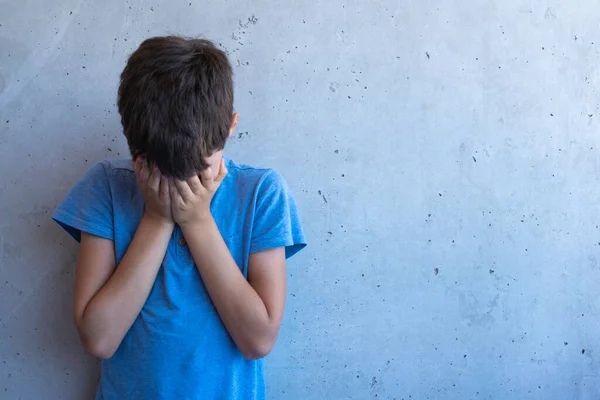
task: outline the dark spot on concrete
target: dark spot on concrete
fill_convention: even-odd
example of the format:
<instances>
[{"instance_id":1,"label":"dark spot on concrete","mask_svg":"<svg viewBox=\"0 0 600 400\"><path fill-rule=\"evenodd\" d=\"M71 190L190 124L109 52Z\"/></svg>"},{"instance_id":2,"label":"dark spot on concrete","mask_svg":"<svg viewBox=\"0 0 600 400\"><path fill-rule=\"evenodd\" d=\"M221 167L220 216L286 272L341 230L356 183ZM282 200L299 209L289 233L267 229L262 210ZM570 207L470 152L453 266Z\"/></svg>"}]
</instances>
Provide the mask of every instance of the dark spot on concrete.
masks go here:
<instances>
[{"instance_id":1,"label":"dark spot on concrete","mask_svg":"<svg viewBox=\"0 0 600 400\"><path fill-rule=\"evenodd\" d=\"M552 113L549 115L552 117L555 115Z\"/></svg>"},{"instance_id":2,"label":"dark spot on concrete","mask_svg":"<svg viewBox=\"0 0 600 400\"><path fill-rule=\"evenodd\" d=\"M441 197L442 197L442 194L440 193L437 194Z\"/></svg>"},{"instance_id":3,"label":"dark spot on concrete","mask_svg":"<svg viewBox=\"0 0 600 400\"><path fill-rule=\"evenodd\" d=\"M564 342L564 346L567 346L568 344L568 342Z\"/></svg>"},{"instance_id":4,"label":"dark spot on concrete","mask_svg":"<svg viewBox=\"0 0 600 400\"><path fill-rule=\"evenodd\" d=\"M246 132L238 132L238 139L242 139L243 136L247 136L248 134L247 130Z\"/></svg>"},{"instance_id":5,"label":"dark spot on concrete","mask_svg":"<svg viewBox=\"0 0 600 400\"><path fill-rule=\"evenodd\" d=\"M439 268L436 267L434 270L434 274L437 276L439 273Z\"/></svg>"},{"instance_id":6,"label":"dark spot on concrete","mask_svg":"<svg viewBox=\"0 0 600 400\"><path fill-rule=\"evenodd\" d=\"M430 55L427 51L425 52L427 59L430 59Z\"/></svg>"},{"instance_id":7,"label":"dark spot on concrete","mask_svg":"<svg viewBox=\"0 0 600 400\"><path fill-rule=\"evenodd\" d=\"M477 160L475 156L472 156L473 161L476 162L477 162Z\"/></svg>"},{"instance_id":8,"label":"dark spot on concrete","mask_svg":"<svg viewBox=\"0 0 600 400\"><path fill-rule=\"evenodd\" d=\"M588 117L591 118L593 117L593 114L588 114Z\"/></svg>"},{"instance_id":9,"label":"dark spot on concrete","mask_svg":"<svg viewBox=\"0 0 600 400\"><path fill-rule=\"evenodd\" d=\"M86 66L82 66L82 69L86 69Z\"/></svg>"},{"instance_id":10,"label":"dark spot on concrete","mask_svg":"<svg viewBox=\"0 0 600 400\"><path fill-rule=\"evenodd\" d=\"M339 154L339 150L335 149L337 150L334 150L335 155L336 154Z\"/></svg>"},{"instance_id":11,"label":"dark spot on concrete","mask_svg":"<svg viewBox=\"0 0 600 400\"><path fill-rule=\"evenodd\" d=\"M466 358L467 357L466 353L464 356L463 354L463 358Z\"/></svg>"},{"instance_id":12,"label":"dark spot on concrete","mask_svg":"<svg viewBox=\"0 0 600 400\"><path fill-rule=\"evenodd\" d=\"M111 148L107 148L108 151L111 152L112 152L112 149Z\"/></svg>"},{"instance_id":13,"label":"dark spot on concrete","mask_svg":"<svg viewBox=\"0 0 600 400\"><path fill-rule=\"evenodd\" d=\"M154 9L153 6L152 8L151 6L150 9L153 13Z\"/></svg>"},{"instance_id":14,"label":"dark spot on concrete","mask_svg":"<svg viewBox=\"0 0 600 400\"><path fill-rule=\"evenodd\" d=\"M489 269L489 274L493 274L496 272L492 269Z\"/></svg>"},{"instance_id":15,"label":"dark spot on concrete","mask_svg":"<svg viewBox=\"0 0 600 400\"><path fill-rule=\"evenodd\" d=\"M72 15L73 13L74 12L70 11L69 15Z\"/></svg>"},{"instance_id":16,"label":"dark spot on concrete","mask_svg":"<svg viewBox=\"0 0 600 400\"><path fill-rule=\"evenodd\" d=\"M585 354L585 349L582 349L581 354Z\"/></svg>"}]
</instances>

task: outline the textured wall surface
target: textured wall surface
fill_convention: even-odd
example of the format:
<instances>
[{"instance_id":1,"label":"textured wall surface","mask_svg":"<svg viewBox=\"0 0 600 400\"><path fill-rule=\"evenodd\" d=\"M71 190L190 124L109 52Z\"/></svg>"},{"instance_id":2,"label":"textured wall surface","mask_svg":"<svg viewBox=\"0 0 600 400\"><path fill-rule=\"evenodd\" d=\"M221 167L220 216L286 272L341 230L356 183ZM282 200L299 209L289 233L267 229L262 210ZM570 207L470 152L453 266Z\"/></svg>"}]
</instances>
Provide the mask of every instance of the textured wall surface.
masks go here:
<instances>
[{"instance_id":1,"label":"textured wall surface","mask_svg":"<svg viewBox=\"0 0 600 400\"><path fill-rule=\"evenodd\" d=\"M239 129L227 148L230 156L241 162L275 167L287 178L298 199L310 246L289 264L289 301L279 344L266 363L270 399L600 399L600 242L599 127L600 3L591 0L303 1L81 1L1 0L0 15L0 399L92 399L98 372L97 362L81 351L71 320L71 301L76 244L50 220L50 213L71 186L97 160L128 155L115 105L118 76L130 52L147 36L169 33L204 35L226 48L235 67Z\"/></svg>"}]
</instances>

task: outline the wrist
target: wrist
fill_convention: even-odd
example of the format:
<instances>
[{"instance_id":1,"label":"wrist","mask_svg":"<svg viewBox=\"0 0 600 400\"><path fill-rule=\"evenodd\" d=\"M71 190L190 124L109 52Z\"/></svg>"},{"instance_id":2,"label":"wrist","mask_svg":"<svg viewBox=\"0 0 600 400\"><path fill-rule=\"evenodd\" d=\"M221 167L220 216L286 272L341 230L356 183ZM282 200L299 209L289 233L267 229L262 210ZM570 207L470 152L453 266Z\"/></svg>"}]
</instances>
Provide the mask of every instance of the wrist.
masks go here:
<instances>
[{"instance_id":1,"label":"wrist","mask_svg":"<svg viewBox=\"0 0 600 400\"><path fill-rule=\"evenodd\" d=\"M148 212L144 212L142 220L158 229L168 229L172 230L175 224L173 220Z\"/></svg>"},{"instance_id":2,"label":"wrist","mask_svg":"<svg viewBox=\"0 0 600 400\"><path fill-rule=\"evenodd\" d=\"M185 231L200 230L204 230L214 225L217 226L211 213L206 216L201 218L197 218L192 220L179 222L178 224L185 234Z\"/></svg>"}]
</instances>

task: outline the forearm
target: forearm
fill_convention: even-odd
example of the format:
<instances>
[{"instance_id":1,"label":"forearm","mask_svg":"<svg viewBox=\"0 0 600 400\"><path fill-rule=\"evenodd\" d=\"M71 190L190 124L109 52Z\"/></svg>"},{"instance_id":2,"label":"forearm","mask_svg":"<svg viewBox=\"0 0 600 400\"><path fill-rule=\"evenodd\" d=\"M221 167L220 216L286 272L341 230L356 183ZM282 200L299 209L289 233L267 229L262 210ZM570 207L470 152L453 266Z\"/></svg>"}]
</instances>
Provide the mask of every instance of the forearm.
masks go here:
<instances>
[{"instance_id":1,"label":"forearm","mask_svg":"<svg viewBox=\"0 0 600 400\"><path fill-rule=\"evenodd\" d=\"M109 358L115 351L139 314L152 288L166 251L173 229L173 223L160 222L144 215L131 243L122 260L111 277L87 305L82 316L78 322L78 328L85 346L95 354L103 358Z\"/></svg>"},{"instance_id":2,"label":"forearm","mask_svg":"<svg viewBox=\"0 0 600 400\"><path fill-rule=\"evenodd\" d=\"M271 318L263 301L243 275L229 251L214 221L210 219L203 223L190 226L182 226L182 230L202 279L221 319L232 338L244 356L250 359L260 358L268 353L278 334L279 323Z\"/></svg>"}]
</instances>

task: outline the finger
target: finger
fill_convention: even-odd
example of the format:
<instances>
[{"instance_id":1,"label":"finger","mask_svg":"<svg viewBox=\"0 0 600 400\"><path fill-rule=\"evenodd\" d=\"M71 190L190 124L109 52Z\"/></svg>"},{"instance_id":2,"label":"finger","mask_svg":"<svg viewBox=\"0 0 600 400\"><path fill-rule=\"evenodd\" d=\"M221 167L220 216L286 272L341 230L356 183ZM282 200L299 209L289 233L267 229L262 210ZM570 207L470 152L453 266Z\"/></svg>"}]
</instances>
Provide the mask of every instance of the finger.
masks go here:
<instances>
[{"instance_id":1,"label":"finger","mask_svg":"<svg viewBox=\"0 0 600 400\"><path fill-rule=\"evenodd\" d=\"M159 193L160 187L161 175L159 170L157 166L155 165L154 165L151 172L150 173L148 180L148 187L154 191L155 193Z\"/></svg>"},{"instance_id":2,"label":"finger","mask_svg":"<svg viewBox=\"0 0 600 400\"><path fill-rule=\"evenodd\" d=\"M214 183L218 185L219 185L226 176L228 173L228 171L225 165L225 162L223 158L222 157L220 165L219 172L218 176L215 178Z\"/></svg>"},{"instance_id":3,"label":"finger","mask_svg":"<svg viewBox=\"0 0 600 400\"><path fill-rule=\"evenodd\" d=\"M202 186L203 186L208 189L209 187L210 189L213 180L212 175L212 169L211 167L207 167L206 169L201 172L200 173L200 178Z\"/></svg>"},{"instance_id":4,"label":"finger","mask_svg":"<svg viewBox=\"0 0 600 400\"><path fill-rule=\"evenodd\" d=\"M132 166L135 174L139 184L140 181L140 177L141 165L140 159L139 157L134 160L132 160Z\"/></svg>"},{"instance_id":5,"label":"finger","mask_svg":"<svg viewBox=\"0 0 600 400\"><path fill-rule=\"evenodd\" d=\"M178 192L182 199L187 202L188 201L192 200L194 198L194 194L191 189L187 182L185 181L175 179L174 182Z\"/></svg>"},{"instance_id":6,"label":"finger","mask_svg":"<svg viewBox=\"0 0 600 400\"><path fill-rule=\"evenodd\" d=\"M183 200L177 188L173 179L169 179L169 192L170 196L171 206L178 206L182 204L183 204Z\"/></svg>"},{"instance_id":7,"label":"finger","mask_svg":"<svg viewBox=\"0 0 600 400\"><path fill-rule=\"evenodd\" d=\"M187 183L191 190L194 194L198 194L201 190L202 188L202 184L199 177L195 175L186 180Z\"/></svg>"},{"instance_id":8,"label":"finger","mask_svg":"<svg viewBox=\"0 0 600 400\"><path fill-rule=\"evenodd\" d=\"M168 178L161 176L160 181L160 197L163 202L168 202L170 197L170 193L169 182Z\"/></svg>"},{"instance_id":9,"label":"finger","mask_svg":"<svg viewBox=\"0 0 600 400\"><path fill-rule=\"evenodd\" d=\"M145 187L148 185L148 181L150 176L150 171L146 163L145 162L140 160L139 162L138 169L138 177L140 185L140 186Z\"/></svg>"}]
</instances>

